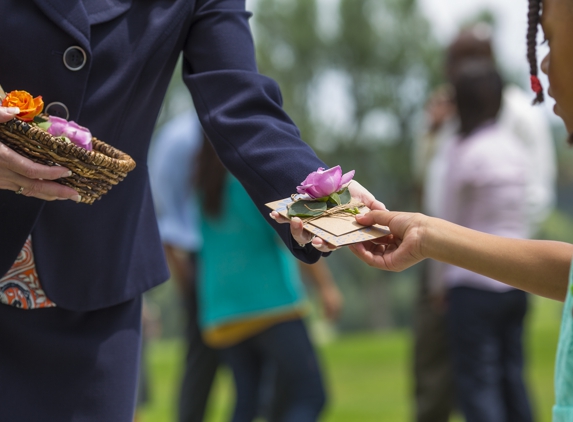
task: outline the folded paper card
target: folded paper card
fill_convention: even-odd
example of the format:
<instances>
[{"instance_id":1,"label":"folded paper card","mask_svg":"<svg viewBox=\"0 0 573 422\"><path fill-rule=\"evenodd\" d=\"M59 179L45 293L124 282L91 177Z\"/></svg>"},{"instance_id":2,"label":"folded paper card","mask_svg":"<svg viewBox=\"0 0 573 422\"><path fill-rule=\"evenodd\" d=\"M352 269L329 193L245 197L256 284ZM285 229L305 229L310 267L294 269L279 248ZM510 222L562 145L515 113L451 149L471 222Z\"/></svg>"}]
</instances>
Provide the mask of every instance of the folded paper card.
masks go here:
<instances>
[{"instance_id":1,"label":"folded paper card","mask_svg":"<svg viewBox=\"0 0 573 422\"><path fill-rule=\"evenodd\" d=\"M391 234L386 226L376 225L367 227L361 225L356 222L354 215L339 212L335 214L311 218L301 218L304 224L304 228L315 235L336 246L341 246L375 239ZM288 219L288 206L293 202L292 198L287 198L269 203L265 205ZM369 212L369 208L364 206L358 207L361 213Z\"/></svg>"}]
</instances>

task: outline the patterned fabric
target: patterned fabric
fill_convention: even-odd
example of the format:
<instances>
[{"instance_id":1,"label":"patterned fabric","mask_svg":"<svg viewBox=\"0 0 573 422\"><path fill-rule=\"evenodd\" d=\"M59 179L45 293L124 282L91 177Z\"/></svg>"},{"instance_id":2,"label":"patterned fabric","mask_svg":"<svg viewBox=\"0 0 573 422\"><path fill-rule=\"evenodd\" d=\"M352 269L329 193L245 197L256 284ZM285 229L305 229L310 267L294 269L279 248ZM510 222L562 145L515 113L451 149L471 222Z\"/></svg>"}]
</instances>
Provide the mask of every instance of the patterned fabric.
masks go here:
<instances>
[{"instance_id":1,"label":"patterned fabric","mask_svg":"<svg viewBox=\"0 0 573 422\"><path fill-rule=\"evenodd\" d=\"M0 281L0 303L24 309L35 309L53 307L57 306L46 295L42 288L36 271L32 249L31 236L29 236L24 246L13 265L6 275Z\"/></svg>"},{"instance_id":2,"label":"patterned fabric","mask_svg":"<svg viewBox=\"0 0 573 422\"><path fill-rule=\"evenodd\" d=\"M569 281L569 286L563 312L557 354L555 369L555 397L556 403L553 409L553 422L569 422L573 421L573 312L573 265L570 270Z\"/></svg>"}]
</instances>

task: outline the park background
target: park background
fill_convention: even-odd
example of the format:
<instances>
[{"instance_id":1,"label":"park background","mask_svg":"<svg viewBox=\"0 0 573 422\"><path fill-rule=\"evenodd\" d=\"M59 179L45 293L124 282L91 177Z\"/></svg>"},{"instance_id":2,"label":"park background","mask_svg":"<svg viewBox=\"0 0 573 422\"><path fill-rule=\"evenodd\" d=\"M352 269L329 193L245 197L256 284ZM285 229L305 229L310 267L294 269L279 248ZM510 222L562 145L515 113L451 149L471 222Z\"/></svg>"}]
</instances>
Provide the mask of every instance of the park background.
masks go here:
<instances>
[{"instance_id":1,"label":"park background","mask_svg":"<svg viewBox=\"0 0 573 422\"><path fill-rule=\"evenodd\" d=\"M390 209L419 211L419 204L411 173L411 145L423 122L423 106L428 93L441 82L442 49L461 26L481 21L489 23L494 28L494 45L505 79L527 88L528 72L525 56L525 39L527 4L526 0L418 0L249 0L246 7L255 13L251 20L260 72L275 79L281 87L285 109L301 130L302 136L328 165L340 164L344 171L357 169L356 178ZM347 250L341 249L327 261L345 298L345 308L335 327L323 320L310 292L312 310L309 325L320 352L330 394L330 401L322 419L328 422L409 421L413 414L411 363L411 311L416 294L419 269L415 267L398 274L380 272L361 263ZM173 283L168 282L146 294L148 302L162 324L160 334L149 343L143 358L150 375L150 401L141 408L142 422L174 422L180 375L185 352L182 337L184 319ZM553 367L561 310L560 303L532 297L525 335L528 383L538 421L550 421L553 398ZM573 152L566 145L564 131L559 121L550 115L551 101L544 107L552 124L558 159L558 199L556 209L544 224L538 237L573 242ZM212 422L227 421L233 405L233 387L230 375L224 368L216 378L206 420ZM179 74L175 73L158 124L158 128L173 116L191 109L192 103Z\"/></svg>"}]
</instances>

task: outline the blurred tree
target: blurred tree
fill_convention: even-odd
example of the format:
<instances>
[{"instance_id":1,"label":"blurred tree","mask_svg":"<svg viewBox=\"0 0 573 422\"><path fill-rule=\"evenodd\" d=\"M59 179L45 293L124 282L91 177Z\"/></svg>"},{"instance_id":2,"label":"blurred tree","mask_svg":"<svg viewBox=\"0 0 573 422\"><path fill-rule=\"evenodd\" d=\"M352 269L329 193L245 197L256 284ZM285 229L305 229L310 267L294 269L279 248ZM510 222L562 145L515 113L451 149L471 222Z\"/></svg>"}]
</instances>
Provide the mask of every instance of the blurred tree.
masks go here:
<instances>
[{"instance_id":1,"label":"blurred tree","mask_svg":"<svg viewBox=\"0 0 573 422\"><path fill-rule=\"evenodd\" d=\"M277 81L281 87L285 109L300 128L302 136L329 165L340 164L344 170L357 169L356 178L391 209L414 210L416 206L410 168L410 148L428 91L440 81L442 57L441 48L431 35L429 24L419 11L415 0L256 0L253 25L259 70ZM407 320L410 295L401 287L394 286L397 276L376 271L360 263L346 250L336 251L337 259L328 259L347 298L342 328L387 327ZM416 270L400 276L400 282L410 286Z\"/></svg>"},{"instance_id":2,"label":"blurred tree","mask_svg":"<svg viewBox=\"0 0 573 422\"><path fill-rule=\"evenodd\" d=\"M392 208L412 209L409 157L410 143L428 90L439 81L442 56L438 44L433 40L428 23L418 10L415 0L257 0L253 24L260 71L276 80L282 88L285 109L300 128L303 138L317 150L325 160L358 170L357 178Z\"/></svg>"}]
</instances>

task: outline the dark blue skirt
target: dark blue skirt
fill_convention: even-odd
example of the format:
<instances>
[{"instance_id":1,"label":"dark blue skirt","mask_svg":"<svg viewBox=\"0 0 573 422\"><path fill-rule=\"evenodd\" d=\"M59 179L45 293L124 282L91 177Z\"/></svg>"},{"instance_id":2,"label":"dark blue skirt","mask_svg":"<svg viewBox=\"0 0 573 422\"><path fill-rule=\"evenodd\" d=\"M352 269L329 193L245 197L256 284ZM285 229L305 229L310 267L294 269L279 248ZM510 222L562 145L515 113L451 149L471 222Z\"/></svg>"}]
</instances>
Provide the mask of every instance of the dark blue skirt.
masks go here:
<instances>
[{"instance_id":1,"label":"dark blue skirt","mask_svg":"<svg viewBox=\"0 0 573 422\"><path fill-rule=\"evenodd\" d=\"M131 422L133 417L140 353L141 329L141 296L130 301L111 307L89 312L75 312L57 308L25 310L0 304L0 420L14 422L49 421L68 422Z\"/></svg>"}]
</instances>

